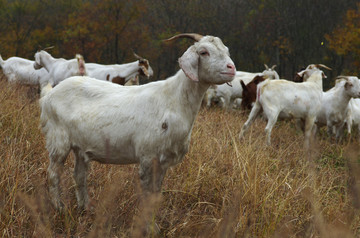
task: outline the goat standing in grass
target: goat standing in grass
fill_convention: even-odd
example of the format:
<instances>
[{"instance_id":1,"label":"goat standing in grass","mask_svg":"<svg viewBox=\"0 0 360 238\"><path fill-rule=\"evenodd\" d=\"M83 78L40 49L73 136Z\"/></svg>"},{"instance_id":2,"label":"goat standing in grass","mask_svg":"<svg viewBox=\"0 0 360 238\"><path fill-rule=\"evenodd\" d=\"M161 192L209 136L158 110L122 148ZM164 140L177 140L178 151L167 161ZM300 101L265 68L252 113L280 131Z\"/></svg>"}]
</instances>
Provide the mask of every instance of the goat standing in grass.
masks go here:
<instances>
[{"instance_id":1,"label":"goat standing in grass","mask_svg":"<svg viewBox=\"0 0 360 238\"><path fill-rule=\"evenodd\" d=\"M173 76L167 79L135 87L126 87L109 83L88 77L72 77L63 81L53 89L49 86L44 88L40 102L41 112L41 126L46 139L46 147L49 152L50 162L48 170L50 193L53 203L57 208L61 207L59 184L60 180L60 172L71 149L75 155L75 165L74 174L76 185L76 195L79 209L85 208L88 203L88 197L86 180L89 161L112 164L130 164L139 163L139 173L142 187L144 191L153 192L159 192L165 173L169 167L181 162L189 147L192 128L206 90L213 84L220 84L232 81L236 70L233 62L230 58L228 49L219 38L211 36L203 36L196 34L181 34L168 39L172 40L182 37L190 38L196 41L179 59L180 70Z\"/></svg>"},{"instance_id":2,"label":"goat standing in grass","mask_svg":"<svg viewBox=\"0 0 360 238\"><path fill-rule=\"evenodd\" d=\"M301 119L305 121L305 141L304 145L305 149L309 149L311 135L313 135L315 129L314 125L317 113L321 109L322 93L322 78L325 77L324 73L318 69L317 70L309 69L301 72L301 77L310 70L312 71L310 77L306 79L306 82L298 83L285 80L267 80L260 83L257 87L257 98L254 106L251 111L248 119L242 128L239 136L241 140L249 127L259 114L263 111L268 121L265 129L266 133L266 141L269 146L271 143L271 132L281 112L280 118L290 118Z\"/></svg>"},{"instance_id":3,"label":"goat standing in grass","mask_svg":"<svg viewBox=\"0 0 360 238\"><path fill-rule=\"evenodd\" d=\"M49 77L48 72L44 69L39 70L35 70L33 66L35 62L30 60L19 57L11 57L4 61L0 55L0 65L3 70L3 72L9 82L16 82L22 84L34 86L44 86L48 83Z\"/></svg>"},{"instance_id":4,"label":"goat standing in grass","mask_svg":"<svg viewBox=\"0 0 360 238\"><path fill-rule=\"evenodd\" d=\"M354 76L339 76L336 85L328 91L324 92L322 101L322 105L320 111L318 112L316 122L317 126L327 126L328 135L332 136L335 131L336 140L338 141L341 139L344 125L347 117L348 111L349 103L352 98L360 98L360 86L359 79Z\"/></svg>"}]
</instances>

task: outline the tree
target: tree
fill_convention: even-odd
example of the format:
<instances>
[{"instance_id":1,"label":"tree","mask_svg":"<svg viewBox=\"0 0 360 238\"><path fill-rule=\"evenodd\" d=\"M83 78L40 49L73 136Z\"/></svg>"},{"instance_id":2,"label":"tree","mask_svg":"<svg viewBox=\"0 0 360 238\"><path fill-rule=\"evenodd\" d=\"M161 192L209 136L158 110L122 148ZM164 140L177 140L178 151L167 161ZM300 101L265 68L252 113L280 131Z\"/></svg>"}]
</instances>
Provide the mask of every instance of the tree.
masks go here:
<instances>
[{"instance_id":1,"label":"tree","mask_svg":"<svg viewBox=\"0 0 360 238\"><path fill-rule=\"evenodd\" d=\"M335 52L341 59L341 61L338 69L340 73L348 74L352 74L356 75L360 73L359 69L360 67L360 3L357 4L357 9L352 9L348 10L342 24L338 25L332 33L325 36L327 41L329 42L329 48ZM343 73L344 66L346 69Z\"/></svg>"}]
</instances>

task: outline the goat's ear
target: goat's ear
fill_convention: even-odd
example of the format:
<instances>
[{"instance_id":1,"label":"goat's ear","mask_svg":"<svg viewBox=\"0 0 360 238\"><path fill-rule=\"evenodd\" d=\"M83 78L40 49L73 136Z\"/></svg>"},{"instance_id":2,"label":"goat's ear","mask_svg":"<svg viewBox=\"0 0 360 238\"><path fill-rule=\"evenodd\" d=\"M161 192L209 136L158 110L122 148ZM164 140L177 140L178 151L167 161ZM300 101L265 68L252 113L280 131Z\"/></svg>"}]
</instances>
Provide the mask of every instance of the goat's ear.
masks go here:
<instances>
[{"instance_id":1,"label":"goat's ear","mask_svg":"<svg viewBox=\"0 0 360 238\"><path fill-rule=\"evenodd\" d=\"M347 81L344 86L346 90L349 90L353 85L351 82Z\"/></svg>"},{"instance_id":2,"label":"goat's ear","mask_svg":"<svg viewBox=\"0 0 360 238\"><path fill-rule=\"evenodd\" d=\"M306 71L307 70L303 70L299 72L298 71L297 75L302 78L303 78L304 74Z\"/></svg>"},{"instance_id":3,"label":"goat's ear","mask_svg":"<svg viewBox=\"0 0 360 238\"><path fill-rule=\"evenodd\" d=\"M197 82L199 81L198 76L198 72L199 56L196 51L194 47L190 47L179 59L179 64L181 68L187 77L188 77L192 80Z\"/></svg>"}]
</instances>

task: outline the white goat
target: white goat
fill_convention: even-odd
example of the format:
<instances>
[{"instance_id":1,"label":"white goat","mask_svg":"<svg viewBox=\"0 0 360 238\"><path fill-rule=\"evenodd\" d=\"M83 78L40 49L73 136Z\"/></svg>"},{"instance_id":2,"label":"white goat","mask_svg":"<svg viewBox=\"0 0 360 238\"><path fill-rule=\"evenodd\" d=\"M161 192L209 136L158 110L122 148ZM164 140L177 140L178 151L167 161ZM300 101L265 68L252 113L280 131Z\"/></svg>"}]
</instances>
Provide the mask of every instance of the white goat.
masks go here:
<instances>
[{"instance_id":1,"label":"white goat","mask_svg":"<svg viewBox=\"0 0 360 238\"><path fill-rule=\"evenodd\" d=\"M242 95L243 89L240 82L241 80L246 84L248 84L255 76L260 75L270 79L279 79L279 75L277 73L274 69L277 66L275 65L271 68L270 68L265 64L266 69L261 73L250 73L241 71L237 71L236 75L234 79L231 84L232 85L226 84L224 84L216 86L215 92L215 97L218 98L222 98L223 103L223 107L228 109L232 108L233 103L236 98L242 98Z\"/></svg>"},{"instance_id":2,"label":"white goat","mask_svg":"<svg viewBox=\"0 0 360 238\"><path fill-rule=\"evenodd\" d=\"M82 76L87 75L84 58L80 54L76 54L75 59L68 60L61 58L54 58L47 52L42 50L35 53L35 62L33 66L37 70L43 67L49 72L50 77L49 81L52 86L55 86L65 79L72 76Z\"/></svg>"},{"instance_id":3,"label":"white goat","mask_svg":"<svg viewBox=\"0 0 360 238\"><path fill-rule=\"evenodd\" d=\"M336 85L331 89L323 93L322 103L321 108L317 115L316 124L319 127L323 126L327 126L329 136L332 136L334 130L336 133L336 139L339 140L341 136L347 115L348 105L351 98L360 98L360 87L359 78L352 76L339 76Z\"/></svg>"},{"instance_id":4,"label":"white goat","mask_svg":"<svg viewBox=\"0 0 360 238\"><path fill-rule=\"evenodd\" d=\"M34 61L18 57L11 57L4 61L0 55L0 65L3 70L3 72L9 82L16 82L22 84L36 86L44 86L47 84L49 75L47 71L44 69L39 70L35 70L33 66L34 65Z\"/></svg>"},{"instance_id":5,"label":"white goat","mask_svg":"<svg viewBox=\"0 0 360 238\"><path fill-rule=\"evenodd\" d=\"M347 129L349 134L353 133L352 132L352 127L355 126L357 127L358 134L360 133L360 99L356 98L352 98L349 102L347 110L346 120L345 121L347 125ZM358 140L360 141L360 135L358 135Z\"/></svg>"},{"instance_id":6,"label":"white goat","mask_svg":"<svg viewBox=\"0 0 360 238\"><path fill-rule=\"evenodd\" d=\"M312 134L317 113L321 109L322 89L322 79L324 74L321 70L317 70L308 78L306 82L298 83L286 80L266 80L257 85L257 98L254 106L251 111L248 119L242 128L239 136L241 140L251 124L262 111L263 111L268 121L265 130L267 136L266 141L269 146L271 143L271 132L281 112L281 118L296 118L305 120L305 141L304 145L305 149L309 149L310 138Z\"/></svg>"},{"instance_id":7,"label":"white goat","mask_svg":"<svg viewBox=\"0 0 360 238\"><path fill-rule=\"evenodd\" d=\"M104 65L93 63L86 63L86 67L89 77L91 77L105 81L108 81L122 85L124 85L131 79L138 76L139 74L148 77L148 78L153 75L153 71L149 64L148 60L145 59L135 54L134 55L138 60L134 62L123 64Z\"/></svg>"},{"instance_id":8,"label":"white goat","mask_svg":"<svg viewBox=\"0 0 360 238\"><path fill-rule=\"evenodd\" d=\"M63 81L53 89L49 86L44 88L40 102L41 112L41 126L46 138L46 147L49 152L50 162L48 169L50 192L55 206L60 207L59 173L70 150L74 152L76 158L74 173L76 184L76 194L79 208L84 208L88 202L86 179L86 173L89 161L97 161L101 163L120 164L127 164L140 163L139 171L141 183L144 190L150 192L159 192L163 178L168 168L180 162L188 150L192 128L204 94L211 84L220 84L231 81L235 74L235 66L229 55L228 49L219 38L211 36L203 36L196 34L180 34L169 39L169 41L182 37L190 38L197 41L179 59L180 70L170 78L134 87L125 87L86 77L72 77Z\"/></svg>"}]
</instances>

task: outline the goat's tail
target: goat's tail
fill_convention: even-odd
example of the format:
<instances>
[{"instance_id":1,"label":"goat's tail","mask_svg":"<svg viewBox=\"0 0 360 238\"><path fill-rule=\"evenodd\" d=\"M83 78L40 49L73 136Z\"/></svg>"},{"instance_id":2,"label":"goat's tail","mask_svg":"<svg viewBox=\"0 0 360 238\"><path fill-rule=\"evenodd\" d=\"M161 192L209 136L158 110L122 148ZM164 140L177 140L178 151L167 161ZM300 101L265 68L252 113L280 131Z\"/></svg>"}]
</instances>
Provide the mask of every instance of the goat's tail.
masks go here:
<instances>
[{"instance_id":1,"label":"goat's tail","mask_svg":"<svg viewBox=\"0 0 360 238\"><path fill-rule=\"evenodd\" d=\"M49 93L52 89L53 88L51 84L49 82L47 85L42 88L41 87L41 91L40 98L42 98Z\"/></svg>"},{"instance_id":2,"label":"goat's tail","mask_svg":"<svg viewBox=\"0 0 360 238\"><path fill-rule=\"evenodd\" d=\"M86 76L87 74L86 70L85 61L82 55L78 54L76 54L76 58L78 63L78 74L81 76Z\"/></svg>"}]
</instances>

